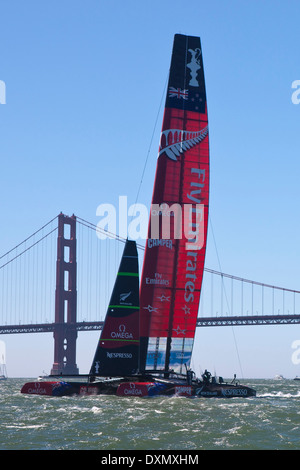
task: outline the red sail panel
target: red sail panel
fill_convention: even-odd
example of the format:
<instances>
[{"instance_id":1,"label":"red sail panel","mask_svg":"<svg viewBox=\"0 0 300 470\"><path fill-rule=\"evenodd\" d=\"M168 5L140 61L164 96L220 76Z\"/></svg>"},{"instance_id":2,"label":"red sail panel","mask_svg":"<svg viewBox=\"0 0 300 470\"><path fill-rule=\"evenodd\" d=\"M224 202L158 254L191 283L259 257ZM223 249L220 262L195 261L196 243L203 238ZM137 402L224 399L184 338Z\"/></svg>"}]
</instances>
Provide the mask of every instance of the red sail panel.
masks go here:
<instances>
[{"instance_id":1,"label":"red sail panel","mask_svg":"<svg viewBox=\"0 0 300 470\"><path fill-rule=\"evenodd\" d=\"M188 366L190 361L198 313L205 257L208 216L209 190L209 152L207 106L200 38L176 35L174 41L170 72L152 202L151 211L140 290L140 369L171 370L183 371L184 363Z\"/></svg>"}]
</instances>

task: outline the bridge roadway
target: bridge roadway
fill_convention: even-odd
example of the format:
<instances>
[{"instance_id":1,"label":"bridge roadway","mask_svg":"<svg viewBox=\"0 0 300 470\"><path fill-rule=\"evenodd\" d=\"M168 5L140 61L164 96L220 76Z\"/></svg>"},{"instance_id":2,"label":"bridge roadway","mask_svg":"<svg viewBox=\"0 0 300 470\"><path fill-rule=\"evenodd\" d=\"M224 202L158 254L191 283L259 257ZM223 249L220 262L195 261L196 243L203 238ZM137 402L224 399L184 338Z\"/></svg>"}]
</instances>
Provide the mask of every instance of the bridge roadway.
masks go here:
<instances>
[{"instance_id":1,"label":"bridge roadway","mask_svg":"<svg viewBox=\"0 0 300 470\"><path fill-rule=\"evenodd\" d=\"M235 326L266 325L279 325L300 324L300 315L294 314L288 315L278 315L234 316L208 317L198 317L197 322L197 327ZM62 323L54 323L14 325L4 325L0 326L0 334L10 334L33 333L46 333L53 332L59 328L75 329L78 331L90 331L101 330L103 325L103 321L96 321L92 322Z\"/></svg>"}]
</instances>

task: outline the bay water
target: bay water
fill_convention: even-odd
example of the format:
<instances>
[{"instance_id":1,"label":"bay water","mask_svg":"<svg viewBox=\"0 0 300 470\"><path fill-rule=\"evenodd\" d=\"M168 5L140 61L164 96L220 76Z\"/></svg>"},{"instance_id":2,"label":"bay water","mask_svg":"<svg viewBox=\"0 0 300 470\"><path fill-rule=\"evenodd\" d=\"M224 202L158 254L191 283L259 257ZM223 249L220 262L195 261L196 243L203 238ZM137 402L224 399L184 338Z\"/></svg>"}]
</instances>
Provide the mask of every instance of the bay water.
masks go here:
<instances>
[{"instance_id":1,"label":"bay water","mask_svg":"<svg viewBox=\"0 0 300 470\"><path fill-rule=\"evenodd\" d=\"M33 379L19 379L13 378L0 382L0 450L101 450L105 451L130 450L174 451L221 450L296 450L300 449L300 381L288 380L243 380L242 383L257 389L257 397L249 398L199 398L191 399L182 397L126 398L107 396L46 397L20 394L22 384Z\"/></svg>"}]
</instances>

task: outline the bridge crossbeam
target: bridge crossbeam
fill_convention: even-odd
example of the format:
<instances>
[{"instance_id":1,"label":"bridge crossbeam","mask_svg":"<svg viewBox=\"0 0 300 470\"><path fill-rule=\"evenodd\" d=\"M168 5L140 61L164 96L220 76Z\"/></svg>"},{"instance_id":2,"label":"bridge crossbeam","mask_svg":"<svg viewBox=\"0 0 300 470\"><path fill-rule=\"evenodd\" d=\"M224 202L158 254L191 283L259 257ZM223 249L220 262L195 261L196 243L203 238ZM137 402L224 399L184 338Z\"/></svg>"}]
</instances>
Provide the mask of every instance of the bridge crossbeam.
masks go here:
<instances>
[{"instance_id":1,"label":"bridge crossbeam","mask_svg":"<svg viewBox=\"0 0 300 470\"><path fill-rule=\"evenodd\" d=\"M274 325L285 325L300 324L300 315L262 315L260 316L251 316L247 317L243 316L203 317L198 317L196 327L237 326ZM78 332L83 331L94 331L101 330L103 326L103 321L95 321L91 322L63 323L50 323L26 325L12 325L0 326L0 334L11 334L34 333L50 333L60 328L77 330Z\"/></svg>"},{"instance_id":2,"label":"bridge crossbeam","mask_svg":"<svg viewBox=\"0 0 300 470\"><path fill-rule=\"evenodd\" d=\"M197 327L228 326L248 326L263 325L267 325L300 324L300 315L258 315L256 316L250 316L248 317L244 316L210 317L198 317L197 322Z\"/></svg>"},{"instance_id":3,"label":"bridge crossbeam","mask_svg":"<svg viewBox=\"0 0 300 470\"><path fill-rule=\"evenodd\" d=\"M88 322L66 323L48 323L40 324L8 325L0 326L0 334L12 334L35 333L50 333L55 331L59 329L64 329L64 331L70 330L70 329L78 331L88 331L101 330L103 325L103 321L97 321L93 322Z\"/></svg>"}]
</instances>

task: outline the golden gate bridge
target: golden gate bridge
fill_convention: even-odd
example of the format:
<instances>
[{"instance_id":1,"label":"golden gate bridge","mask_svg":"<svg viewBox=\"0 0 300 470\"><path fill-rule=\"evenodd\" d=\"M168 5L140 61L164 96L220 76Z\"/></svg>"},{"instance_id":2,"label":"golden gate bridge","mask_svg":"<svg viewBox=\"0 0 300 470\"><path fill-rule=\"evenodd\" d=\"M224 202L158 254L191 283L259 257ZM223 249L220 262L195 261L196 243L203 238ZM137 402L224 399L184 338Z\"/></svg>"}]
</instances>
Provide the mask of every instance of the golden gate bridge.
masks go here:
<instances>
[{"instance_id":1,"label":"golden gate bridge","mask_svg":"<svg viewBox=\"0 0 300 470\"><path fill-rule=\"evenodd\" d=\"M79 331L101 330L123 249L124 239L114 234L102 231L106 236L105 240L98 238L97 233L100 229L94 224L74 215L68 216L61 213L32 234L19 244L0 257L0 334L43 333L54 333L54 361L51 374L77 374L76 357L76 339ZM263 283L205 268L197 327L248 325L279 325L300 323L300 291ZM142 259L144 247L138 244L138 249Z\"/></svg>"}]
</instances>

